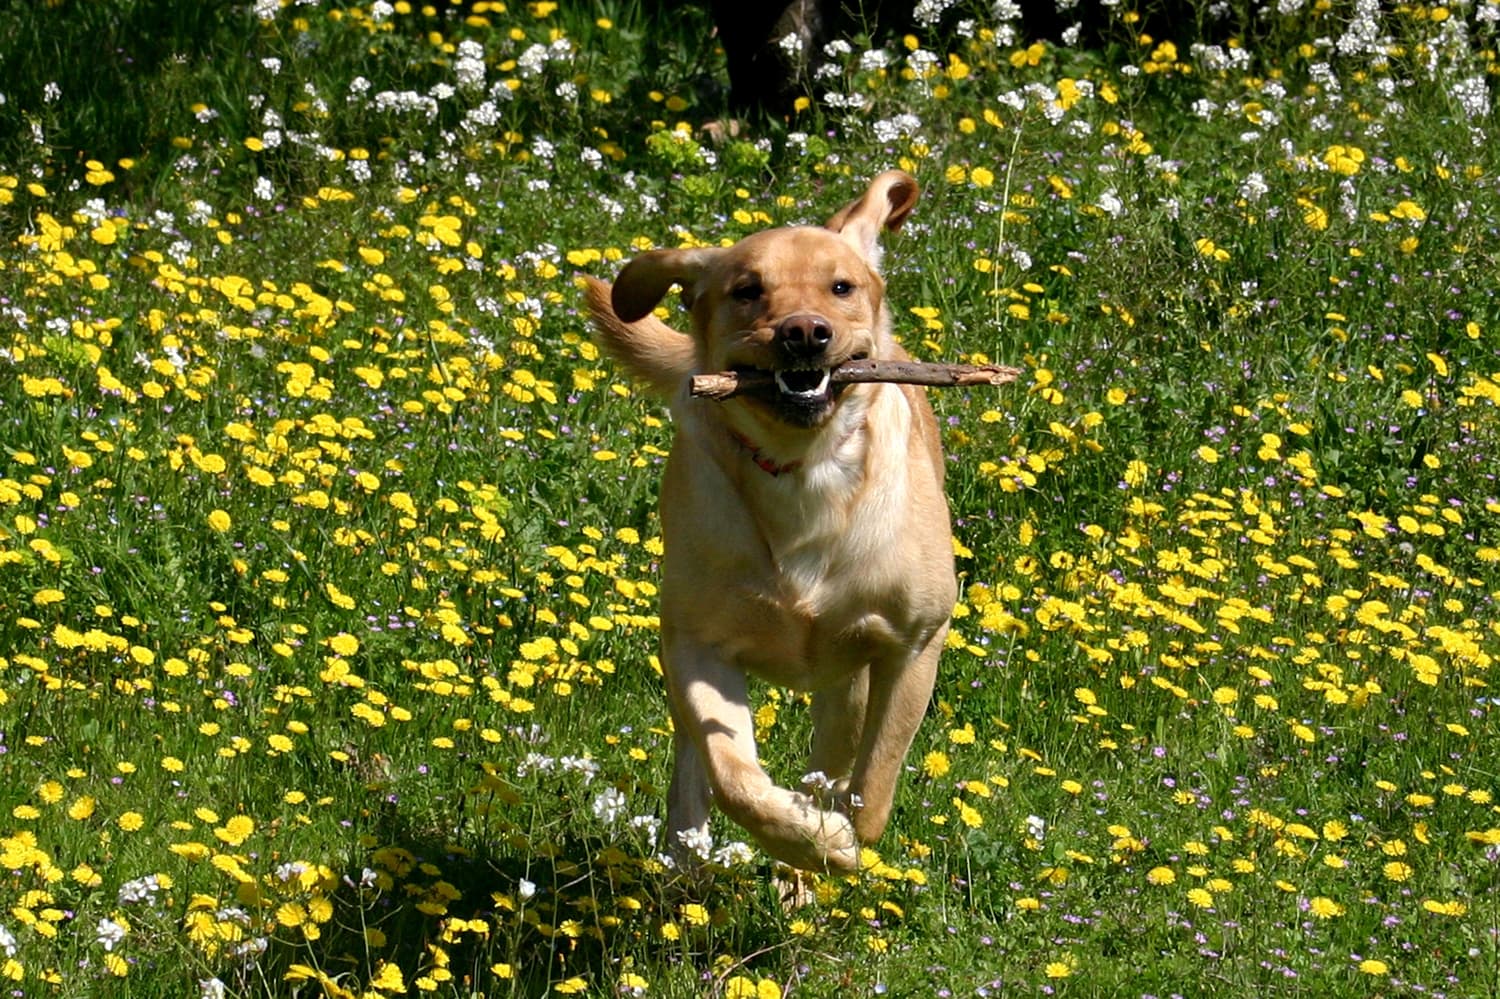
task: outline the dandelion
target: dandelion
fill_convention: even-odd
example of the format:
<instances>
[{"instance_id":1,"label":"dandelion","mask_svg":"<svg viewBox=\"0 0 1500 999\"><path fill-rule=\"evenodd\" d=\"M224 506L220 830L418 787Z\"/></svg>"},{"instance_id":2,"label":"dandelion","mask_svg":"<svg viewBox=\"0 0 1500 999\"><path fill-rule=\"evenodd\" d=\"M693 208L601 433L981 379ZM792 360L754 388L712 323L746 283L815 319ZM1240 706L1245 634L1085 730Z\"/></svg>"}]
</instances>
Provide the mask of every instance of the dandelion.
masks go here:
<instances>
[{"instance_id":1,"label":"dandelion","mask_svg":"<svg viewBox=\"0 0 1500 999\"><path fill-rule=\"evenodd\" d=\"M1319 896L1310 900L1308 904L1309 910L1313 915L1320 919L1332 919L1343 915L1345 911L1344 907L1335 901L1324 896Z\"/></svg>"},{"instance_id":2,"label":"dandelion","mask_svg":"<svg viewBox=\"0 0 1500 999\"><path fill-rule=\"evenodd\" d=\"M1407 881L1412 877L1414 872L1411 866L1401 861L1389 861L1382 866L1382 873L1387 879L1398 883Z\"/></svg>"},{"instance_id":3,"label":"dandelion","mask_svg":"<svg viewBox=\"0 0 1500 999\"><path fill-rule=\"evenodd\" d=\"M943 752L935 750L924 755L922 768L925 775L932 779L938 779L948 774L951 768L948 756Z\"/></svg>"}]
</instances>

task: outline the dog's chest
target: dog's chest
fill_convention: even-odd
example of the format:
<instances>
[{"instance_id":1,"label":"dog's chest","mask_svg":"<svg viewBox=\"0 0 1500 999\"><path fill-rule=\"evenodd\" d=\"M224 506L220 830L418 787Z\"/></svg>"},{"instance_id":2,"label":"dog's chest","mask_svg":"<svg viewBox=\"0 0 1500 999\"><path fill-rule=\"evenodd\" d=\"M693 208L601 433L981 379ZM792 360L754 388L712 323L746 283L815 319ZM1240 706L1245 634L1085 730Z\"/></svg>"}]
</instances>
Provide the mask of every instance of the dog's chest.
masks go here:
<instances>
[{"instance_id":1,"label":"dog's chest","mask_svg":"<svg viewBox=\"0 0 1500 999\"><path fill-rule=\"evenodd\" d=\"M914 620L909 595L909 577L900 564L900 540L889 536L893 521L882 508L901 497L876 492L858 503L809 505L775 526L764 524L768 563L765 577L745 589L744 631L736 653L743 668L773 682L797 688L817 688L861 667L888 649L905 646L922 624Z\"/></svg>"}]
</instances>

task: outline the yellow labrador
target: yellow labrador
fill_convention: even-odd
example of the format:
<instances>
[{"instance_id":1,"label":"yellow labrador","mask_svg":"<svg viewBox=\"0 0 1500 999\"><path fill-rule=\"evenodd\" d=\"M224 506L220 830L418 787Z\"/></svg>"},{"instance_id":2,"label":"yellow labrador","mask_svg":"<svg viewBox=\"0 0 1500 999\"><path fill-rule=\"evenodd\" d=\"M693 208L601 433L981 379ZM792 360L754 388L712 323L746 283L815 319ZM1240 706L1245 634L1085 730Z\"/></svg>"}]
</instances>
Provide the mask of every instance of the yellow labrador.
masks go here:
<instances>
[{"instance_id":1,"label":"yellow labrador","mask_svg":"<svg viewBox=\"0 0 1500 999\"><path fill-rule=\"evenodd\" d=\"M588 303L602 347L669 401L676 431L660 499L665 550L661 599L662 664L675 732L667 827L675 848L705 836L712 801L773 856L799 869L842 872L858 869L861 845L878 839L887 824L903 763L930 697L957 591L938 427L923 390L902 384L831 384L828 370L850 359L906 359L894 338L880 270L880 230L898 228L918 201L919 186L908 174L891 170L822 227L789 227L758 232L732 247L650 250L626 264L613 286L588 278ZM814 693L810 776L801 792L777 786L759 764L746 676ZM719 402L690 396L691 375L730 369L772 371L774 390ZM680 334L652 314L674 283L691 311L691 334Z\"/></svg>"}]
</instances>

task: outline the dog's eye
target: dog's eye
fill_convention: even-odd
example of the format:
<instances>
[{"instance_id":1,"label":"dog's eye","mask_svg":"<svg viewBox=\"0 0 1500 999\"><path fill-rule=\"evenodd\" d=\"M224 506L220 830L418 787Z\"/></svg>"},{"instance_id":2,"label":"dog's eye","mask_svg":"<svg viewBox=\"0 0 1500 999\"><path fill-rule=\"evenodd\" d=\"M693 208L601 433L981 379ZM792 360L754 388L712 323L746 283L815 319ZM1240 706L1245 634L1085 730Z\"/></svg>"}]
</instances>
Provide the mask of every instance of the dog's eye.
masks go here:
<instances>
[{"instance_id":1,"label":"dog's eye","mask_svg":"<svg viewBox=\"0 0 1500 999\"><path fill-rule=\"evenodd\" d=\"M844 280L838 280L833 283L831 290L834 295L840 297L845 297L851 294L854 290L854 286L851 282Z\"/></svg>"},{"instance_id":2,"label":"dog's eye","mask_svg":"<svg viewBox=\"0 0 1500 999\"><path fill-rule=\"evenodd\" d=\"M733 298L742 303L756 302L763 296L763 287L758 283L753 282L736 287L731 293Z\"/></svg>"}]
</instances>

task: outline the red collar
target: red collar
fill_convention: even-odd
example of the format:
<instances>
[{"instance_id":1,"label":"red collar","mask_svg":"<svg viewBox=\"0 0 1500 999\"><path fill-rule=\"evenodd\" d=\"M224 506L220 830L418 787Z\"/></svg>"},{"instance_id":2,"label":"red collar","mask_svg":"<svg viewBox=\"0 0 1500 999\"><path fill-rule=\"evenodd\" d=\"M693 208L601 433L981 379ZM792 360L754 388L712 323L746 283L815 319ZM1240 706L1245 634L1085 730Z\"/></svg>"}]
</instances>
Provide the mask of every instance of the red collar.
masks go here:
<instances>
[{"instance_id":1,"label":"red collar","mask_svg":"<svg viewBox=\"0 0 1500 999\"><path fill-rule=\"evenodd\" d=\"M795 471L801 467L802 463L801 459L783 464L777 462L763 453L750 439L736 430L730 429L730 436L746 453L749 458L762 470L774 477Z\"/></svg>"}]
</instances>

